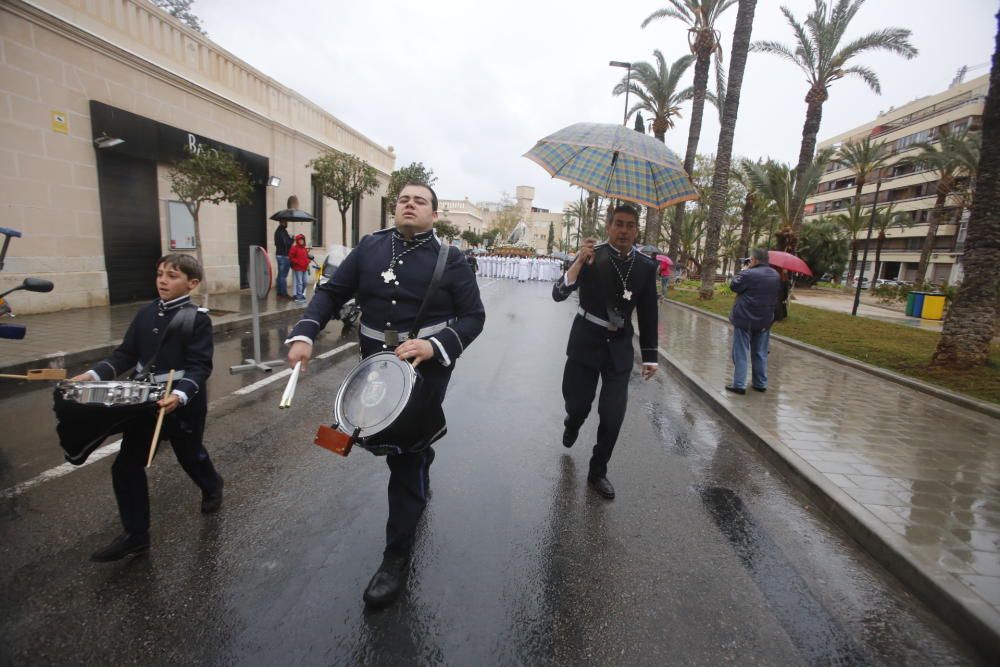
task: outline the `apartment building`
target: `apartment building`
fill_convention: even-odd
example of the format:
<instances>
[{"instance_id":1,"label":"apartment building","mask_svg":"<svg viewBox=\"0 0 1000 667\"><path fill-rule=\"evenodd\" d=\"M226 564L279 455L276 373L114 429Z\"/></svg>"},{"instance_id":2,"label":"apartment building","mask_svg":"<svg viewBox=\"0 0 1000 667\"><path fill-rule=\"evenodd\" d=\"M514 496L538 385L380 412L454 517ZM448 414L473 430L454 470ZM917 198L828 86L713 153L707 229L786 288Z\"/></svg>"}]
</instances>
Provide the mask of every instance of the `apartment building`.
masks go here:
<instances>
[{"instance_id":1,"label":"apartment building","mask_svg":"<svg viewBox=\"0 0 1000 667\"><path fill-rule=\"evenodd\" d=\"M869 178L861 193L860 204L870 206L874 201L877 180L882 182L878 197L878 205L893 203L894 211L904 213L912 226L888 229L882 249L880 276L870 276L874 266L874 237L868 254L867 277L916 281L921 248L928 229L928 220L936 199L937 178L935 173L917 166L899 164L902 159L919 153L919 144L936 141L942 133L963 130L979 130L989 83L987 75L964 82L956 82L943 92L915 100L899 108L891 108L872 121L820 142L818 151L867 138L892 145L892 156L886 167ZM968 214L960 194L952 194L946 201L947 208L937 232L933 253L924 279L934 282L956 283L962 279L962 257ZM805 223L844 212L854 203L855 179L851 170L830 165L813 194L806 200ZM865 245L863 241L857 245L859 271ZM866 230L859 234L860 240L866 237Z\"/></svg>"}]
</instances>

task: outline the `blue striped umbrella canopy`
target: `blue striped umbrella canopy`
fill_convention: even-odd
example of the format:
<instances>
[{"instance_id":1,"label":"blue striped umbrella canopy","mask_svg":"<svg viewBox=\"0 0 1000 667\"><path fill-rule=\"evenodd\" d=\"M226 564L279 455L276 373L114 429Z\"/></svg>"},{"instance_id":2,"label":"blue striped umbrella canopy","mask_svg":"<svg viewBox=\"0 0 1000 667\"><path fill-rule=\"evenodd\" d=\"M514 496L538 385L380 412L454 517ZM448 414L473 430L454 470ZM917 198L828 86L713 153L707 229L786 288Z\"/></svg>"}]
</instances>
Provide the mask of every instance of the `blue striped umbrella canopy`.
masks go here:
<instances>
[{"instance_id":1,"label":"blue striped umbrella canopy","mask_svg":"<svg viewBox=\"0 0 1000 667\"><path fill-rule=\"evenodd\" d=\"M680 159L662 143L654 138L619 125L591 123L576 123L539 140L524 156L542 166L552 177L567 181L603 196L620 199L661 209L676 203L697 199L698 195L687 174Z\"/></svg>"}]
</instances>

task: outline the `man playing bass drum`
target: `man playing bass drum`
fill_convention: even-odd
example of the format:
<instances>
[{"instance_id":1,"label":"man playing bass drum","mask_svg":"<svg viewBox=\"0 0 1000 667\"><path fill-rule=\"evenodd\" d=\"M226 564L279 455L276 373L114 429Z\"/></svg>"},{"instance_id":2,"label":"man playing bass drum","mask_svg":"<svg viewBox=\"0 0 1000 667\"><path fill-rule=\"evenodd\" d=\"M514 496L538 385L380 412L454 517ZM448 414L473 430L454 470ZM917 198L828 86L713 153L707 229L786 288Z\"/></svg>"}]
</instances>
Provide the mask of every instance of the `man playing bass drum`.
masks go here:
<instances>
[{"instance_id":1,"label":"man playing bass drum","mask_svg":"<svg viewBox=\"0 0 1000 667\"><path fill-rule=\"evenodd\" d=\"M441 281L428 306L418 337L407 340L407 334L417 315L437 263L440 244L433 231L438 201L435 192L427 184L412 182L402 187L395 206L395 227L364 237L328 282L317 289L301 321L294 328L287 342L291 345L288 358L292 366L301 361L305 367L311 355L313 341L335 313L353 296L362 308L360 343L362 357L392 349L398 358L419 364L424 390L433 392L436 401L443 401L456 360L481 331L486 317L475 276L460 250L451 247ZM399 594L411 554L417 523L426 505L430 466L436 455L430 444L445 434L444 429L420 435L403 453L385 457L390 471L388 487L389 512L384 559L363 593L368 606L379 607L391 603Z\"/></svg>"}]
</instances>

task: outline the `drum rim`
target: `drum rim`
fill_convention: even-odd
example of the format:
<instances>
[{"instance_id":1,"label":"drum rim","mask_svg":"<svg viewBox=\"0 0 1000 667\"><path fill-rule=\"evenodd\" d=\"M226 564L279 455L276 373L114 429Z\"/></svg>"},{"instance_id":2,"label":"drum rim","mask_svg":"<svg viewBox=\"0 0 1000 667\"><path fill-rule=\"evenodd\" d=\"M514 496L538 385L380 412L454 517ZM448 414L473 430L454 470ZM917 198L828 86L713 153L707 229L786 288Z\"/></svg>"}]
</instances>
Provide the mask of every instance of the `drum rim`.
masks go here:
<instances>
[{"instance_id":1,"label":"drum rim","mask_svg":"<svg viewBox=\"0 0 1000 667\"><path fill-rule=\"evenodd\" d=\"M159 383L139 380L73 380L67 379L56 382L56 391L61 400L80 405L113 407L118 406L132 406L157 403L165 392L165 385ZM138 402L116 403L112 401L80 401L73 398L66 398L67 390L97 389L102 388L110 389L117 387L135 387L146 390L147 400Z\"/></svg>"},{"instance_id":2,"label":"drum rim","mask_svg":"<svg viewBox=\"0 0 1000 667\"><path fill-rule=\"evenodd\" d=\"M346 434L354 434L344 424L342 405L343 397L350 380L356 376L361 369L379 361L388 361L390 357L399 368L405 368L404 373L408 386L408 396L407 401L401 403L387 418L388 424L382 428L374 431L370 428L361 428L358 437L363 438L370 437L389 429L406 408L416 383L417 373L412 364L396 357L395 353L390 351L382 351L366 357L344 378L336 395L334 405L334 416L337 428Z\"/></svg>"}]
</instances>

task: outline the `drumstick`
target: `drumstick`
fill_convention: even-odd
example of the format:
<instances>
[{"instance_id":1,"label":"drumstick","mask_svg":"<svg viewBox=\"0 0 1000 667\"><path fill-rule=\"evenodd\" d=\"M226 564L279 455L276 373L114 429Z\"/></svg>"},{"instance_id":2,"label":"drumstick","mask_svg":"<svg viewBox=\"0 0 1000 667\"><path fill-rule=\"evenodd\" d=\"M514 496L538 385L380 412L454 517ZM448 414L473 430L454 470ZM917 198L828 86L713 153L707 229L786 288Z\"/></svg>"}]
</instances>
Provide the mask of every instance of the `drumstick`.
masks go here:
<instances>
[{"instance_id":1,"label":"drumstick","mask_svg":"<svg viewBox=\"0 0 1000 667\"><path fill-rule=\"evenodd\" d=\"M4 374L0 374L0 378L28 380L62 380L66 379L66 369L61 369L47 368L45 369L29 369L25 375Z\"/></svg>"},{"instance_id":2,"label":"drumstick","mask_svg":"<svg viewBox=\"0 0 1000 667\"><path fill-rule=\"evenodd\" d=\"M159 411L147 461L146 468L149 468L155 455L157 448L163 420L165 415L165 407L161 407ZM170 369L164 393L164 398L170 397L171 393L174 370Z\"/></svg>"},{"instance_id":3,"label":"drumstick","mask_svg":"<svg viewBox=\"0 0 1000 667\"><path fill-rule=\"evenodd\" d=\"M302 361L297 361L293 369L291 375L279 403L279 409L289 408L297 386L297 379L299 375Z\"/></svg>"}]
</instances>

